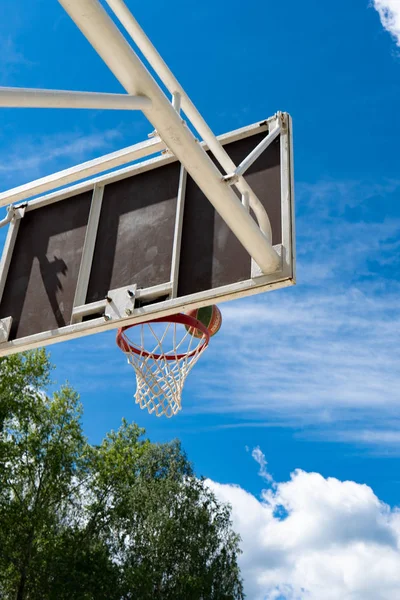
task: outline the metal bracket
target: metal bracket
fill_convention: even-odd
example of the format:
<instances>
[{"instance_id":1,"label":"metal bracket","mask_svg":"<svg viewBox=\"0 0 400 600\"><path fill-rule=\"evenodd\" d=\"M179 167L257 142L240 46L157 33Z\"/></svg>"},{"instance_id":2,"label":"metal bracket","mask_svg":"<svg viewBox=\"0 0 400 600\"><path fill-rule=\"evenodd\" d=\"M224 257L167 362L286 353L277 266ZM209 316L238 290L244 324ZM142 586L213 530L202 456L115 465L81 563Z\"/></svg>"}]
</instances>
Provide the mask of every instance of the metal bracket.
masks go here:
<instances>
[{"instance_id":1,"label":"metal bracket","mask_svg":"<svg viewBox=\"0 0 400 600\"><path fill-rule=\"evenodd\" d=\"M13 220L17 220L22 218L25 214L26 204L18 206L10 205L7 208L7 214L5 218L0 221L0 228L9 223Z\"/></svg>"},{"instance_id":2,"label":"metal bracket","mask_svg":"<svg viewBox=\"0 0 400 600\"><path fill-rule=\"evenodd\" d=\"M278 111L277 116L279 120L281 131L284 133L286 133L288 129L288 115L285 113L279 112Z\"/></svg>"},{"instance_id":3,"label":"metal bracket","mask_svg":"<svg viewBox=\"0 0 400 600\"><path fill-rule=\"evenodd\" d=\"M237 182L239 178L244 175L244 174L266 149L278 136L282 130L282 120L284 117L283 112L278 115L279 120L275 128L270 131L267 135L249 154L236 168L235 171L226 175L222 178L224 182L231 186Z\"/></svg>"},{"instance_id":4,"label":"metal bracket","mask_svg":"<svg viewBox=\"0 0 400 600\"><path fill-rule=\"evenodd\" d=\"M272 246L280 258L280 262L275 272L283 271L284 260L285 256L285 247L281 244ZM265 277L265 275L255 261L252 258L251 265L251 279L255 279L259 277Z\"/></svg>"},{"instance_id":5,"label":"metal bracket","mask_svg":"<svg viewBox=\"0 0 400 600\"><path fill-rule=\"evenodd\" d=\"M27 203L24 204L19 206L14 206L13 209L13 218L16 220L22 219L24 217L27 205Z\"/></svg>"},{"instance_id":6,"label":"metal bracket","mask_svg":"<svg viewBox=\"0 0 400 600\"><path fill-rule=\"evenodd\" d=\"M109 291L106 297L106 305L104 314L104 318L106 321L113 320L118 320L132 316L134 310L136 295L136 285L137 284Z\"/></svg>"},{"instance_id":7,"label":"metal bracket","mask_svg":"<svg viewBox=\"0 0 400 600\"><path fill-rule=\"evenodd\" d=\"M143 289L138 289L136 284L114 290L108 292L106 298L86 304L74 307L72 313L71 324L79 322L86 316L102 313L105 320L118 319L124 318L131 315L130 310L133 312L136 301L148 302L164 296L171 296L173 288L173 282L168 282Z\"/></svg>"},{"instance_id":8,"label":"metal bracket","mask_svg":"<svg viewBox=\"0 0 400 600\"><path fill-rule=\"evenodd\" d=\"M172 94L172 98L171 103L173 107L178 114L180 114L181 108L181 95L179 92L175 92ZM148 138L153 138L158 136L159 135L157 130L155 129L150 133L148 134ZM166 153L165 150L164 153ZM167 151L168 153L168 148Z\"/></svg>"},{"instance_id":9,"label":"metal bracket","mask_svg":"<svg viewBox=\"0 0 400 600\"><path fill-rule=\"evenodd\" d=\"M239 179L239 175L236 174L236 172L234 172L227 175L223 176L223 181L230 186L234 185L234 184L238 183Z\"/></svg>"},{"instance_id":10,"label":"metal bracket","mask_svg":"<svg viewBox=\"0 0 400 600\"><path fill-rule=\"evenodd\" d=\"M12 316L0 319L0 344L5 343L8 341L12 324Z\"/></svg>"}]
</instances>

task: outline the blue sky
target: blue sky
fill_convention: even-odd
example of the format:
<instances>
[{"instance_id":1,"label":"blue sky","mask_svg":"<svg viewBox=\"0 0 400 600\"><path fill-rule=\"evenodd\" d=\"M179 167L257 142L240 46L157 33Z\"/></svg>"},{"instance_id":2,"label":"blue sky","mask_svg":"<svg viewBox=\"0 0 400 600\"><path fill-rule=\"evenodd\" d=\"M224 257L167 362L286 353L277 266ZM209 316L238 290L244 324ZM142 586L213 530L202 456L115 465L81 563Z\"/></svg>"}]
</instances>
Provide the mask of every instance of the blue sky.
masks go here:
<instances>
[{"instance_id":1,"label":"blue sky","mask_svg":"<svg viewBox=\"0 0 400 600\"><path fill-rule=\"evenodd\" d=\"M398 585L400 528L395 507L400 505L400 451L399 300L400 164L398 141L400 134L400 0L271 1L207 0L189 7L183 0L127 4L217 135L263 119L282 109L293 116L297 222L298 286L223 305L223 328L187 381L183 411L172 420L155 419L133 405L134 377L109 333L51 347L58 383L68 380L80 391L85 410L84 428L91 441L98 442L108 429L117 427L122 416L140 423L154 442L179 437L198 473L208 477L218 493L234 505L235 522L245 541L243 569L249 597L274 599L323 598L312 573L321 573L315 554L322 546L332 567L322 580L333 589L333 597L394 599ZM0 9L0 85L119 92L119 85L55 0L3 0ZM0 185L3 190L144 139L153 128L141 115L125 112L77 111L52 112L1 109L0 114ZM302 538L298 523L313 520L311 529L325 528L327 522L344 525L343 505L360 525L353 537ZM270 568L265 539L257 546L249 532L264 518L275 558L289 543L293 567ZM368 591L354 573L369 572L369 563L376 565L375 550L382 559L377 581L388 581L387 589L368 579ZM276 519L275 506L284 506L292 521ZM245 520L243 514L254 504L255 526ZM306 568L302 562L306 546L310 552ZM353 560L352 578L344 569Z\"/></svg>"}]
</instances>

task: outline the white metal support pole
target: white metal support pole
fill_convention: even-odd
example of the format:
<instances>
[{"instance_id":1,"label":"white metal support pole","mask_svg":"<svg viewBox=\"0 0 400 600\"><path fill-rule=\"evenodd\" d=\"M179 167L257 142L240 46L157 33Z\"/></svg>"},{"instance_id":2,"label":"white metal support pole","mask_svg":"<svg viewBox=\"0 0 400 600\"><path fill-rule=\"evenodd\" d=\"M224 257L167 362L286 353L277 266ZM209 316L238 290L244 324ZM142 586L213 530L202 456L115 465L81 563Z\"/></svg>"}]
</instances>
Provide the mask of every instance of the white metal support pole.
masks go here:
<instances>
[{"instance_id":1,"label":"white metal support pole","mask_svg":"<svg viewBox=\"0 0 400 600\"><path fill-rule=\"evenodd\" d=\"M73 305L74 308L85 304L95 247L97 233L100 217L102 202L104 191L104 186L96 186L94 188L91 203L85 238L82 252L81 261ZM73 312L73 322L77 321Z\"/></svg>"},{"instance_id":2,"label":"white metal support pole","mask_svg":"<svg viewBox=\"0 0 400 600\"><path fill-rule=\"evenodd\" d=\"M173 245L171 274L170 278L172 285L172 299L177 297L179 270L181 247L183 220L184 209L187 178L187 173L184 167L181 166L178 190L177 199L176 218L175 223L174 238Z\"/></svg>"},{"instance_id":3,"label":"white metal support pole","mask_svg":"<svg viewBox=\"0 0 400 600\"><path fill-rule=\"evenodd\" d=\"M92 109L135 110L151 110L151 100L144 96L134 96L127 94L116 94L89 92L80 92L19 88L10 88L0 87L0 107L7 107L32 108L59 108Z\"/></svg>"},{"instance_id":4,"label":"white metal support pole","mask_svg":"<svg viewBox=\"0 0 400 600\"><path fill-rule=\"evenodd\" d=\"M181 95L181 101L182 109L189 119L219 163L227 173L233 172L237 167L216 137L171 71L127 7L123 0L105 0L118 19L169 91L173 94L177 92ZM235 184L242 195L245 191L249 193L251 207L258 221L260 228L271 242L272 234L270 222L263 205L242 176Z\"/></svg>"},{"instance_id":5,"label":"white metal support pole","mask_svg":"<svg viewBox=\"0 0 400 600\"><path fill-rule=\"evenodd\" d=\"M6 217L1 220L0 223L0 228L1 228L11 222L12 220L15 216L15 208L11 205L7 207L7 213Z\"/></svg>"},{"instance_id":6,"label":"white metal support pole","mask_svg":"<svg viewBox=\"0 0 400 600\"><path fill-rule=\"evenodd\" d=\"M254 149L238 166L235 171L235 175L240 176L244 174L250 167L259 157L264 151L276 138L280 134L281 130L280 126L277 126L274 130L267 135Z\"/></svg>"},{"instance_id":7,"label":"white metal support pole","mask_svg":"<svg viewBox=\"0 0 400 600\"><path fill-rule=\"evenodd\" d=\"M153 101L152 109L142 111L155 128L170 150L184 166L193 179L264 273L271 273L279 268L280 258L255 222L247 212L233 191L223 180L220 172L183 122L160 88L131 48L116 26L97 0L58 0L129 94L147 96Z\"/></svg>"},{"instance_id":8,"label":"white metal support pole","mask_svg":"<svg viewBox=\"0 0 400 600\"><path fill-rule=\"evenodd\" d=\"M2 298L6 282L14 248L21 219L24 216L25 210L22 206L16 210L11 209L14 217L11 219L3 249L3 251L0 263L0 303Z\"/></svg>"},{"instance_id":9,"label":"white metal support pole","mask_svg":"<svg viewBox=\"0 0 400 600\"><path fill-rule=\"evenodd\" d=\"M103 313L107 305L107 301L108 300L104 299L99 301L93 302L93 303L74 306L72 315L71 324L75 324L82 321L83 317L98 313Z\"/></svg>"}]
</instances>

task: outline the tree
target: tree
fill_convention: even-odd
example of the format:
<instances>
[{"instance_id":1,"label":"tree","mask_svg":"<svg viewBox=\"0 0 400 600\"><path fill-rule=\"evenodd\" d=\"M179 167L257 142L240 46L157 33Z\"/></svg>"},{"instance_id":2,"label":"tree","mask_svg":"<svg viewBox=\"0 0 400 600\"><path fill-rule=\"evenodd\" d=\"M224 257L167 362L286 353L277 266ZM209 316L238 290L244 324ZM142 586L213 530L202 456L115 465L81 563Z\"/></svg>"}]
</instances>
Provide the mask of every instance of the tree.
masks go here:
<instances>
[{"instance_id":1,"label":"tree","mask_svg":"<svg viewBox=\"0 0 400 600\"><path fill-rule=\"evenodd\" d=\"M50 398L43 392L43 387L49 384L51 366L47 354L42 350L36 352L13 356L0 362L0 397L2 434L0 440L0 589L2 596L20 600L33 597L43 597L40 589L48 569L49 557L62 551L63 539L72 533L69 524L79 512L79 504L72 493L88 472L87 445L80 426L81 409L77 394L67 385Z\"/></svg>"},{"instance_id":2,"label":"tree","mask_svg":"<svg viewBox=\"0 0 400 600\"><path fill-rule=\"evenodd\" d=\"M6 600L86 600L175 599L212 600L244 598L238 563L239 538L232 530L229 507L218 502L203 480L197 478L178 441L165 444L153 444L144 438L144 430L123 420L120 430L108 434L99 446L90 445L84 437L80 421L82 410L77 393L67 385L50 397L45 391L50 383L51 366L47 354L42 350L0 359L0 597Z\"/></svg>"}]
</instances>

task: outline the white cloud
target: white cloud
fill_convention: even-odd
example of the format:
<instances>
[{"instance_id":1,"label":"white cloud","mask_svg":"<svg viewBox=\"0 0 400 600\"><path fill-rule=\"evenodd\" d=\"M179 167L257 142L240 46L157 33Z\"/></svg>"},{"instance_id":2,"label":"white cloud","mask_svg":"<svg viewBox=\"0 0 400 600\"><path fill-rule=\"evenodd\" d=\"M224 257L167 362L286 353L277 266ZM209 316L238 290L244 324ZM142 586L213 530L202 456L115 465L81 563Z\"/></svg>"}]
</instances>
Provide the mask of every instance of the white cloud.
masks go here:
<instances>
[{"instance_id":1,"label":"white cloud","mask_svg":"<svg viewBox=\"0 0 400 600\"><path fill-rule=\"evenodd\" d=\"M3 157L0 153L0 177L4 180L14 179L22 174L26 180L42 176L45 170L57 168L61 162L64 167L66 162L70 161L74 164L91 157L92 153L112 147L115 141L122 136L115 128L101 132L96 132L86 135L79 132L63 132L58 134L38 136L27 135L20 139L16 139L13 144L3 150Z\"/></svg>"},{"instance_id":2,"label":"white cloud","mask_svg":"<svg viewBox=\"0 0 400 600\"><path fill-rule=\"evenodd\" d=\"M341 430L340 428L335 428L335 430L326 432L323 428L316 431L312 434L308 432L307 437L319 441L329 439L333 441L347 442L368 448L370 454L381 456L400 456L400 423L395 421L391 423L392 429L385 429L379 426L375 429L371 429L371 422L369 430L362 426L358 429L353 427L353 428ZM299 436L303 438L304 434Z\"/></svg>"},{"instance_id":3,"label":"white cloud","mask_svg":"<svg viewBox=\"0 0 400 600\"><path fill-rule=\"evenodd\" d=\"M341 598L348 600L397 600L400 583L400 513L380 501L369 486L350 481L341 481L335 478L325 478L319 474L296 470L286 482L277 483L262 492L260 500L238 486L207 482L221 501L231 503L234 528L242 537L241 567L245 582L245 591L252 600L337 600Z\"/></svg>"},{"instance_id":4,"label":"white cloud","mask_svg":"<svg viewBox=\"0 0 400 600\"><path fill-rule=\"evenodd\" d=\"M22 67L29 67L33 65L33 63L27 59L10 35L0 35L0 69L1 67L0 81L6 83L8 79Z\"/></svg>"},{"instance_id":5,"label":"white cloud","mask_svg":"<svg viewBox=\"0 0 400 600\"><path fill-rule=\"evenodd\" d=\"M268 464L266 460L264 455L258 446L253 449L251 454L253 458L260 466L259 475L267 481L272 483L273 479L267 468Z\"/></svg>"},{"instance_id":6,"label":"white cloud","mask_svg":"<svg viewBox=\"0 0 400 600\"><path fill-rule=\"evenodd\" d=\"M373 0L373 6L378 11L383 27L392 34L396 41L398 46L400 46L400 0Z\"/></svg>"},{"instance_id":7,"label":"white cloud","mask_svg":"<svg viewBox=\"0 0 400 600\"><path fill-rule=\"evenodd\" d=\"M400 311L397 292L378 297L354 286L345 291L328 290L313 294L290 290L243 302L233 303L223 307L224 334L212 341L215 347L197 369L196 389L200 397L195 410L236 415L245 420L276 421L298 426L312 423L333 424L338 421L369 421L381 426L399 418L400 378L398 367L398 341L400 330Z\"/></svg>"}]
</instances>

